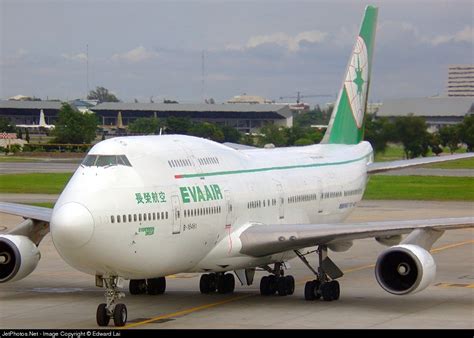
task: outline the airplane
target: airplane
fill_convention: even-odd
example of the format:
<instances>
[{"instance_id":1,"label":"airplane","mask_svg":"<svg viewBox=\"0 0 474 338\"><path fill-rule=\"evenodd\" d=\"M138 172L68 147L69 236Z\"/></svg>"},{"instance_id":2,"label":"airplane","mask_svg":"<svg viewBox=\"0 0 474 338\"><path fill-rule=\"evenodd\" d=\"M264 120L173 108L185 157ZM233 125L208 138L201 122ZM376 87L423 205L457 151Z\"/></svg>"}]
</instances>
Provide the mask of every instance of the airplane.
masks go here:
<instances>
[{"instance_id":1,"label":"airplane","mask_svg":"<svg viewBox=\"0 0 474 338\"><path fill-rule=\"evenodd\" d=\"M42 128L46 129L51 130L55 128L55 126L53 125L46 124L45 117L43 110L42 108L40 111L40 113L39 124L23 124L17 125L15 126L19 128L38 129Z\"/></svg>"},{"instance_id":2,"label":"airplane","mask_svg":"<svg viewBox=\"0 0 474 338\"><path fill-rule=\"evenodd\" d=\"M346 224L342 222L362 199L369 175L388 170L455 159L474 157L473 153L379 163L373 162L373 148L363 139L364 117L367 101L378 8L367 6L328 128L321 144L298 147L260 149L232 144L220 144L209 140L183 135L135 136L113 138L98 143L89 152L64 189L53 209L0 202L0 212L22 216L24 221L0 237L0 283L13 282L24 278L34 270L40 258L38 245L47 233L51 232L53 243L61 256L70 266L95 277L96 286L105 288L105 302L99 305L95 314L98 326L107 326L112 318L115 326L125 326L128 314L125 304L119 302L126 294L120 290L128 279L130 294L163 294L166 289L166 276L179 273L201 273L199 288L202 294L234 292L236 277L241 284L252 285L256 269L265 269L269 274L260 279L260 294L265 295L293 295L295 288L295 279L286 273L288 260L298 257L316 277L304 286L304 298L309 301L320 299L334 301L340 298L339 278L344 274L329 257L330 251L348 251L355 239L374 238L387 247L376 260L375 275L381 287L393 295L407 295L423 290L435 279L436 265L429 251L435 241L447 230L474 227L474 217L388 221ZM306 257L317 254L318 266L312 266Z\"/></svg>"}]
</instances>

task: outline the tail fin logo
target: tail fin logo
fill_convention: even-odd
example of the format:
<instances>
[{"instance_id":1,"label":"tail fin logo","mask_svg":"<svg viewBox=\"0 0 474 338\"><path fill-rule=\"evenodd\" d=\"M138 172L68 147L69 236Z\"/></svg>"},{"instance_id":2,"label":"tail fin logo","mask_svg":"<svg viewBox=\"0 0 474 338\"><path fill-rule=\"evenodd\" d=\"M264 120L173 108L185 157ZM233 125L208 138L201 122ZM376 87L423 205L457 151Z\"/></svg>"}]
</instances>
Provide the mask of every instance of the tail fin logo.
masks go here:
<instances>
[{"instance_id":1,"label":"tail fin logo","mask_svg":"<svg viewBox=\"0 0 474 338\"><path fill-rule=\"evenodd\" d=\"M364 115L368 83L368 56L366 44L363 39L359 36L356 42L349 65L344 84L349 100L352 113L359 129L362 127Z\"/></svg>"}]
</instances>

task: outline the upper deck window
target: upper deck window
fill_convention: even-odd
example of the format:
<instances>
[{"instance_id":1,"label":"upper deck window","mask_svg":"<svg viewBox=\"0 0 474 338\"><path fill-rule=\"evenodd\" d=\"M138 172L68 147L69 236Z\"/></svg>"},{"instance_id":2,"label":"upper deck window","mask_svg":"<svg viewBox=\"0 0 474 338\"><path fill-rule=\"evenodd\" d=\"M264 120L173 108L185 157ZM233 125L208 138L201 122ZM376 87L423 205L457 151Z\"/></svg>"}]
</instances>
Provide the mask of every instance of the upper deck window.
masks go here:
<instances>
[{"instance_id":1,"label":"upper deck window","mask_svg":"<svg viewBox=\"0 0 474 338\"><path fill-rule=\"evenodd\" d=\"M132 167L131 163L129 161L125 155L87 155L84 159L81 165L89 167L91 166L104 167L115 166L120 165Z\"/></svg>"}]
</instances>

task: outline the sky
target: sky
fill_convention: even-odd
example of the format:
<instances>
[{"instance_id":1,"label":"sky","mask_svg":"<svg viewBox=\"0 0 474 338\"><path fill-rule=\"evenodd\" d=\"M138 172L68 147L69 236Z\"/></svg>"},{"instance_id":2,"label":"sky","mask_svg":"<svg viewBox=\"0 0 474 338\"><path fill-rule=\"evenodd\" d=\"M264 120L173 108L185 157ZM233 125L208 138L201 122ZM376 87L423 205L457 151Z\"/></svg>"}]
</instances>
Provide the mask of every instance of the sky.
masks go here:
<instances>
[{"instance_id":1,"label":"sky","mask_svg":"<svg viewBox=\"0 0 474 338\"><path fill-rule=\"evenodd\" d=\"M379 12L369 102L379 102L391 98L444 95L448 64L474 64L474 2L460 0L438 1L404 0L363 2L354 0L312 1L150 1L112 0L88 1L0 0L0 100L19 94L43 98L67 100L85 97L88 91L98 86L106 87L124 101L159 102L166 98L185 103L198 103L211 96L218 104L240 94L258 95L280 102L294 101L281 96L295 96L298 91L303 95L328 95L304 98L305 102L312 104L335 101L366 5L373 4L379 7Z\"/></svg>"}]
</instances>

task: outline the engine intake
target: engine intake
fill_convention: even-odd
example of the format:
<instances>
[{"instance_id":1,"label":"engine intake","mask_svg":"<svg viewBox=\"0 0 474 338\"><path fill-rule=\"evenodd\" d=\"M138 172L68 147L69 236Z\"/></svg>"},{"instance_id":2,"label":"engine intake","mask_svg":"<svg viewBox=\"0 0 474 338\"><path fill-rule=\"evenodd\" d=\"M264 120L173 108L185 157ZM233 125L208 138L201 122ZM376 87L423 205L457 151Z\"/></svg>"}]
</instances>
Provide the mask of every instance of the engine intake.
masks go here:
<instances>
[{"instance_id":1,"label":"engine intake","mask_svg":"<svg viewBox=\"0 0 474 338\"><path fill-rule=\"evenodd\" d=\"M0 283L10 282L22 279L31 273L36 267L40 259L40 252L36 246L28 237L15 235L0 235Z\"/></svg>"},{"instance_id":2,"label":"engine intake","mask_svg":"<svg viewBox=\"0 0 474 338\"><path fill-rule=\"evenodd\" d=\"M397 295L401 295L418 292L424 289L433 282L436 274L436 265L432 256L428 251L417 245L406 244L394 246L384 251L377 260L375 271L376 278L380 286L388 292Z\"/></svg>"}]
</instances>

